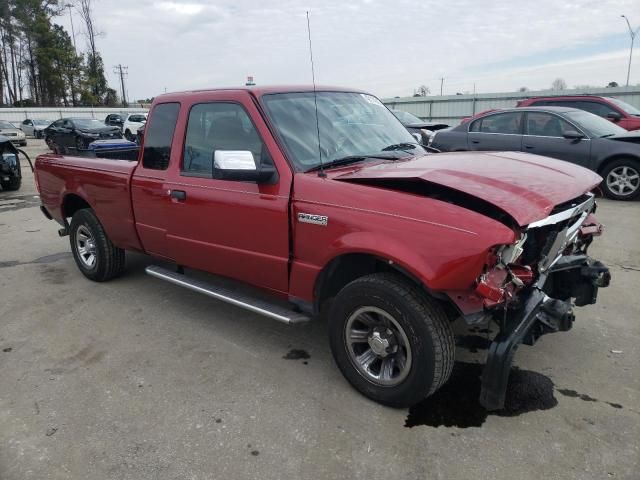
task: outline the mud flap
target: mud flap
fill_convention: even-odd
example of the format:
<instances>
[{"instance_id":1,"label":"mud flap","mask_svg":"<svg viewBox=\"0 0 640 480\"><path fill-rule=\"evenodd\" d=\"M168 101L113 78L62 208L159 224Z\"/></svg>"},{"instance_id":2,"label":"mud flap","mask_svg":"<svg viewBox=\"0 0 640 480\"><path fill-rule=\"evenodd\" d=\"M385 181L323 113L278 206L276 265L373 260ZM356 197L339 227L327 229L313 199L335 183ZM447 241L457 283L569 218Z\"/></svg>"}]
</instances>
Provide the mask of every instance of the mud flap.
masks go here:
<instances>
[{"instance_id":1,"label":"mud flap","mask_svg":"<svg viewBox=\"0 0 640 480\"><path fill-rule=\"evenodd\" d=\"M545 293L535 287L521 308L514 315L520 321L508 321L490 346L485 367L482 376L482 382L479 402L486 409L490 411L503 409L504 405L507 386L513 358L518 346L523 340L536 321L538 313L547 297Z\"/></svg>"}]
</instances>

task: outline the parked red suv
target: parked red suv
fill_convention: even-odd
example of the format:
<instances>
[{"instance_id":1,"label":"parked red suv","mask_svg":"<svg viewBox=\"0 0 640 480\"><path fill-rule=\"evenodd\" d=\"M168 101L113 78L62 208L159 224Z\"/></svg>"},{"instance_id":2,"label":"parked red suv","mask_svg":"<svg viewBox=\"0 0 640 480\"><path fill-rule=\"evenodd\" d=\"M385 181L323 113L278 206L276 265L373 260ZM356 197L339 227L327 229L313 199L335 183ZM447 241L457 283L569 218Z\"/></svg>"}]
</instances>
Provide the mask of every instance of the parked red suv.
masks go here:
<instances>
[{"instance_id":1,"label":"parked red suv","mask_svg":"<svg viewBox=\"0 0 640 480\"><path fill-rule=\"evenodd\" d=\"M584 95L579 96L566 96L538 97L526 99L518 102L516 107L545 106L550 106L569 107L584 110L607 119L615 123L621 127L629 131L640 129L640 110L618 99L609 97Z\"/></svg>"}]
</instances>

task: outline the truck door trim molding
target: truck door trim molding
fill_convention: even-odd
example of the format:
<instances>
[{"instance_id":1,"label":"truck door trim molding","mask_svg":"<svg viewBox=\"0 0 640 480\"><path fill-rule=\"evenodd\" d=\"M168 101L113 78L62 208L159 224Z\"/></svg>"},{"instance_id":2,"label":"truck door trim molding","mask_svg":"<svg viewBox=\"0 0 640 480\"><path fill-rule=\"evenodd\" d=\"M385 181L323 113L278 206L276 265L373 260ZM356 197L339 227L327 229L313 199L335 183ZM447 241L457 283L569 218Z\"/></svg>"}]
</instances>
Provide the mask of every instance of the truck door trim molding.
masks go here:
<instances>
[{"instance_id":1,"label":"truck door trim molding","mask_svg":"<svg viewBox=\"0 0 640 480\"><path fill-rule=\"evenodd\" d=\"M286 195L279 195L260 192L255 192L235 189L225 188L208 185L195 184L166 180L165 183L167 185L175 185L187 187L191 187L198 188L236 193L256 195L264 197L269 197L276 198L287 199L290 197Z\"/></svg>"}]
</instances>

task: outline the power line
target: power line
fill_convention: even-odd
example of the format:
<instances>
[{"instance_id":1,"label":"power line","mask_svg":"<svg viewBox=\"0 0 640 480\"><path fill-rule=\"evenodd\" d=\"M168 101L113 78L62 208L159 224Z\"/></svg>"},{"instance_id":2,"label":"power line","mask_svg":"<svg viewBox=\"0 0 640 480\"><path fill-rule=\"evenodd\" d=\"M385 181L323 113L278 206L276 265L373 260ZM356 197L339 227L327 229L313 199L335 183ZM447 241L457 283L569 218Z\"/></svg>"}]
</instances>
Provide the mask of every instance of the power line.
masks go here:
<instances>
[{"instance_id":1,"label":"power line","mask_svg":"<svg viewBox=\"0 0 640 480\"><path fill-rule=\"evenodd\" d=\"M126 93L124 77L128 76L128 66L124 66L120 64L114 66L114 73L118 74L120 78L121 88L121 95L123 106L126 107L128 103Z\"/></svg>"}]
</instances>

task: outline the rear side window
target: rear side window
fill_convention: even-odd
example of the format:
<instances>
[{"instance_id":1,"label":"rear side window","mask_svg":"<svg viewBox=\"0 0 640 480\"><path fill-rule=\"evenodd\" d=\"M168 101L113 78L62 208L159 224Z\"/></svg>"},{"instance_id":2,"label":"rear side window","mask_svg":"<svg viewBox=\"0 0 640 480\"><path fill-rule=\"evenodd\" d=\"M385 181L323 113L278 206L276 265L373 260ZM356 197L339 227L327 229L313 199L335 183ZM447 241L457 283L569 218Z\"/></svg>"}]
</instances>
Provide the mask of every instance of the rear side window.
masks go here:
<instances>
[{"instance_id":1,"label":"rear side window","mask_svg":"<svg viewBox=\"0 0 640 480\"><path fill-rule=\"evenodd\" d=\"M166 103L155 106L151 114L149 126L146 128L145 135L143 157L143 167L156 170L166 170L169 164L172 140L176 125L180 107L180 103Z\"/></svg>"},{"instance_id":2,"label":"rear side window","mask_svg":"<svg viewBox=\"0 0 640 480\"><path fill-rule=\"evenodd\" d=\"M470 127L471 132L493 133L506 134L521 134L522 114L519 112L510 112L508 113L491 115L480 119L474 122Z\"/></svg>"},{"instance_id":3,"label":"rear side window","mask_svg":"<svg viewBox=\"0 0 640 480\"><path fill-rule=\"evenodd\" d=\"M197 104L192 107L189 114L184 150L182 172L200 176L212 177L214 156L216 151L248 151L252 153L256 165L274 165L260 137L248 115L242 106L234 103L220 102Z\"/></svg>"}]
</instances>

